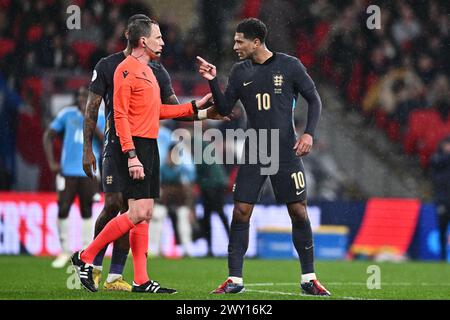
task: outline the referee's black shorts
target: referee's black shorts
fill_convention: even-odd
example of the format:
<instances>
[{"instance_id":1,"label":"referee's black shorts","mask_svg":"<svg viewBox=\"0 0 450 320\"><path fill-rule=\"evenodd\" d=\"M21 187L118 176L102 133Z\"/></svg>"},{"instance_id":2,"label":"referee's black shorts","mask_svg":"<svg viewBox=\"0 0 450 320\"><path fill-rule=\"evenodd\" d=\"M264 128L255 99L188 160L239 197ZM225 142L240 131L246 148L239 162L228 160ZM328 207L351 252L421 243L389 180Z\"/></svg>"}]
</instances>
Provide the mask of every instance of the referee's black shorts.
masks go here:
<instances>
[{"instance_id":1,"label":"referee's black shorts","mask_svg":"<svg viewBox=\"0 0 450 320\"><path fill-rule=\"evenodd\" d=\"M135 180L130 177L128 167L128 160L125 154L120 150L120 144L107 146L106 145L103 160L103 172L102 179L104 192L121 192L124 199L150 199L159 198L160 188L160 163L158 147L156 139L152 139L137 137L132 137L136 150L137 156L144 168L145 178L142 180Z\"/></svg>"}]
</instances>

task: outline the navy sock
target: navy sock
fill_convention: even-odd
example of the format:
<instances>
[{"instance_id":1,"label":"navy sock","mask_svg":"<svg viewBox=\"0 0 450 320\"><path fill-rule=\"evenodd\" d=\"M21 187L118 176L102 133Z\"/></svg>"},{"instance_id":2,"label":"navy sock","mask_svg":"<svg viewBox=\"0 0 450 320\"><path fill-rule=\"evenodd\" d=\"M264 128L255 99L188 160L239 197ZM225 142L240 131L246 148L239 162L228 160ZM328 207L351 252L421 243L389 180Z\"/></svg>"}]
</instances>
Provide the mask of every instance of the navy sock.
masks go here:
<instances>
[{"instance_id":1,"label":"navy sock","mask_svg":"<svg viewBox=\"0 0 450 320\"><path fill-rule=\"evenodd\" d=\"M301 223L297 222L292 222L292 238L294 246L299 256L301 267L302 274L314 273L314 261L313 238L312 231L309 219Z\"/></svg>"},{"instance_id":2,"label":"navy sock","mask_svg":"<svg viewBox=\"0 0 450 320\"><path fill-rule=\"evenodd\" d=\"M112 257L111 261L110 272L108 273L115 274L122 274L125 266L126 260L129 252L122 249L113 247Z\"/></svg>"},{"instance_id":3,"label":"navy sock","mask_svg":"<svg viewBox=\"0 0 450 320\"><path fill-rule=\"evenodd\" d=\"M247 250L249 241L249 223L232 223L230 230L228 252L228 258L229 276L242 277L242 273L244 256Z\"/></svg>"},{"instance_id":4,"label":"navy sock","mask_svg":"<svg viewBox=\"0 0 450 320\"><path fill-rule=\"evenodd\" d=\"M98 253L94 259L93 264L95 266L102 266L103 261L104 257L105 254L108 247L108 245L107 245Z\"/></svg>"}]
</instances>

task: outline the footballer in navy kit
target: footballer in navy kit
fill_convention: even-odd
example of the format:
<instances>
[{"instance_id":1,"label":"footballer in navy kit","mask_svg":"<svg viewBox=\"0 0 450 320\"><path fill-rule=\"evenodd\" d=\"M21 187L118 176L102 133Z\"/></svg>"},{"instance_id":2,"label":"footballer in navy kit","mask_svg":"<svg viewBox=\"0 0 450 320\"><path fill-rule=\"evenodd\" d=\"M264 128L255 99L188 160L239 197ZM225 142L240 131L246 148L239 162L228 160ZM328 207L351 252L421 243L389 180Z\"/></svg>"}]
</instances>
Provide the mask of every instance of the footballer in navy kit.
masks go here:
<instances>
[{"instance_id":1,"label":"footballer in navy kit","mask_svg":"<svg viewBox=\"0 0 450 320\"><path fill-rule=\"evenodd\" d=\"M306 208L306 183L303 165L300 157L309 153L312 147L314 134L320 116L322 104L314 83L299 59L282 53L271 52L265 45L267 29L263 22L253 17L242 21L237 27L234 39L234 49L242 61L235 64L231 71L225 93L221 93L216 76L216 67L198 56L200 74L209 81L214 100L220 114L225 116L231 112L237 100L241 101L247 114L248 128L258 130L278 130L279 166L276 173L269 175L261 173L262 161L253 164L246 159L245 163L240 165L234 189L234 207L229 239L228 256L229 278L211 293L219 294L244 292L244 288L242 272L244 256L248 247L249 231L249 223L254 205L259 199L261 188L269 176L277 202L286 204L292 223L292 234L293 242L299 256L301 267L301 288L304 293L314 295L330 295L329 291L319 283L314 272L313 240L311 227ZM297 139L293 121L293 111L299 93L308 101L307 125L303 134ZM250 144L247 138L245 145L248 149ZM259 153L262 146L257 143ZM270 152L269 143L266 151Z\"/></svg>"}]
</instances>

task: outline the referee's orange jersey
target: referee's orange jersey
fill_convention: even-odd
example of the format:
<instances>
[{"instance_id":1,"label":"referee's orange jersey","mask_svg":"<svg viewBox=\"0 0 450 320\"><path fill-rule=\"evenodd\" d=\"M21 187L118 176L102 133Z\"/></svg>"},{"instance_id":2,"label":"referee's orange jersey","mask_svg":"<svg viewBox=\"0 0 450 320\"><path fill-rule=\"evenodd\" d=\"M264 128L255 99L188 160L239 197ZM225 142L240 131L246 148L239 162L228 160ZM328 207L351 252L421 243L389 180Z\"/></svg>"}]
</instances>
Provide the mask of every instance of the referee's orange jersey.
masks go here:
<instances>
[{"instance_id":1,"label":"referee's orange jersey","mask_svg":"<svg viewBox=\"0 0 450 320\"><path fill-rule=\"evenodd\" d=\"M167 105L161 104L160 93L160 88L156 79L150 67L139 62L137 59L130 55L122 62L117 67L114 74L114 94L113 96L114 118L117 134L119 137L123 153L135 148L133 143L132 136L157 139L158 135L160 119L166 119L190 116L194 113L191 103L176 105Z\"/></svg>"}]
</instances>

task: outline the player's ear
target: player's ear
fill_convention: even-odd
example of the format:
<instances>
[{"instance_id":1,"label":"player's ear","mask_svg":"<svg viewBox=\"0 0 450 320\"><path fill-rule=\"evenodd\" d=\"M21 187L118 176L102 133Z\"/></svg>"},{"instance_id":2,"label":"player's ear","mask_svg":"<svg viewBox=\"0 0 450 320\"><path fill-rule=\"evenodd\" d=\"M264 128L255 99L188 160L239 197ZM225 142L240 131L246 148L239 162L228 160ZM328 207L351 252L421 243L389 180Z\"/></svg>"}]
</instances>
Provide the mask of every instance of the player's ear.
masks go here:
<instances>
[{"instance_id":1,"label":"player's ear","mask_svg":"<svg viewBox=\"0 0 450 320\"><path fill-rule=\"evenodd\" d=\"M128 40L129 34L128 30L127 32L126 30L124 34L126 39Z\"/></svg>"}]
</instances>

